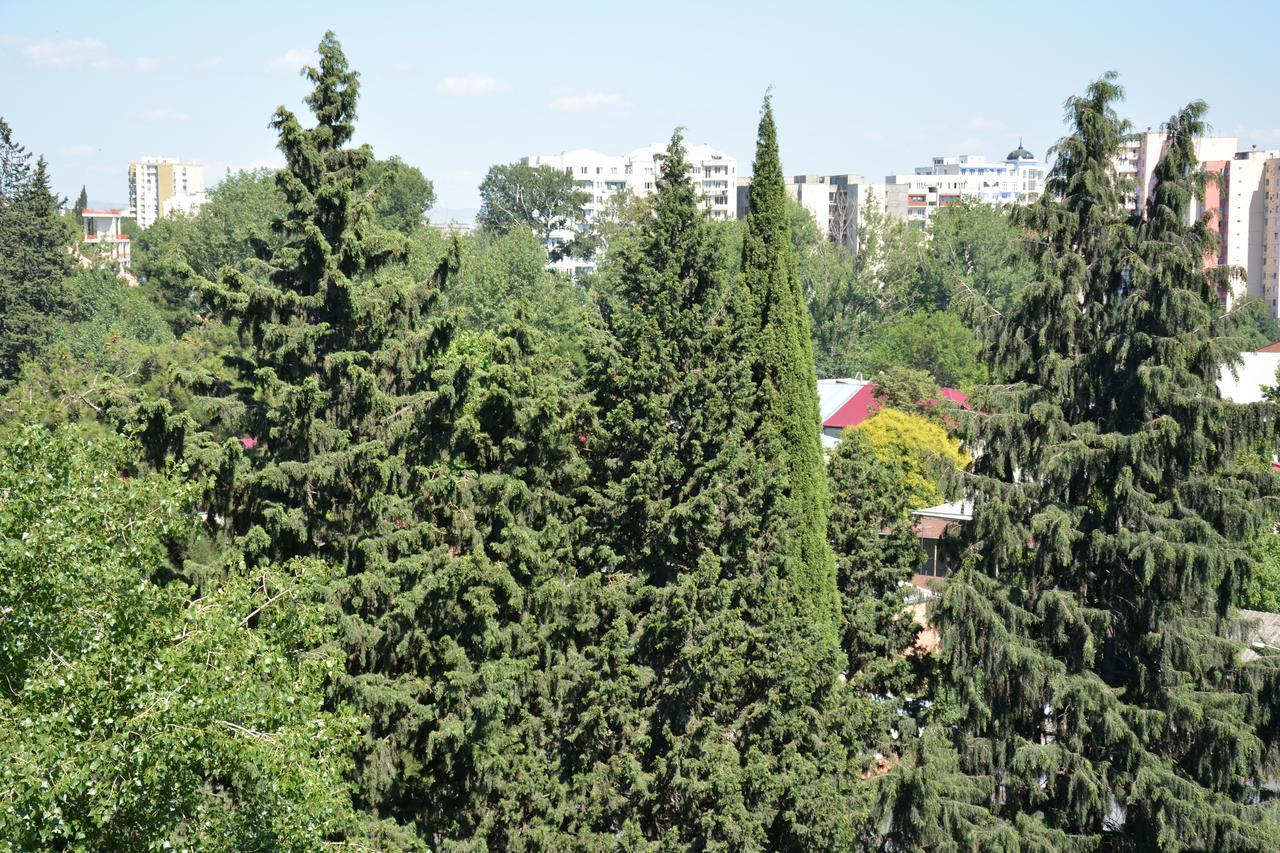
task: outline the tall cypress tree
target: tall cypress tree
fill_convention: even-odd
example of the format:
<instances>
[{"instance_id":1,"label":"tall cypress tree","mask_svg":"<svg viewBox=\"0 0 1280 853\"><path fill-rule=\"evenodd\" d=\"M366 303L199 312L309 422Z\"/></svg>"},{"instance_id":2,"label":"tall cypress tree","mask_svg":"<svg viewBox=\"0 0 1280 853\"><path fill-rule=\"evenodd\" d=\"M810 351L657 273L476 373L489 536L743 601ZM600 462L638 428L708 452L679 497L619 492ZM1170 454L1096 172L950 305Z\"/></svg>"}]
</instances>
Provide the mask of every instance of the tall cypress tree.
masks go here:
<instances>
[{"instance_id":1,"label":"tall cypress tree","mask_svg":"<svg viewBox=\"0 0 1280 853\"><path fill-rule=\"evenodd\" d=\"M873 712L841 682L830 623L816 624L808 600L798 593L771 495L784 489L786 469L774 443L757 448L750 433L758 430L754 305L747 290L726 278L677 132L662 162L653 212L621 248L613 280L617 300L604 311L608 339L591 380L601 412L601 432L590 443L598 493L592 508L593 537L607 544L596 557L628 599L627 615L615 614L596 651L611 668L593 694L614 704L592 710L594 726L583 732L581 754L608 771L592 776L614 796L591 801L597 832L615 831L630 844L766 848L855 845L866 813L868 791L848 769L860 760Z\"/></svg>"},{"instance_id":2,"label":"tall cypress tree","mask_svg":"<svg viewBox=\"0 0 1280 853\"><path fill-rule=\"evenodd\" d=\"M752 381L757 390L754 406L756 421L748 438L755 451L772 470L764 508L766 540L774 543L786 561L785 574L825 640L834 647L839 617L834 562L826 536L828 496L821 449L815 370L808 314L790 238L787 202L771 101L766 97L760 122L742 253L741 284L749 301L743 344L749 354Z\"/></svg>"},{"instance_id":3,"label":"tall cypress tree","mask_svg":"<svg viewBox=\"0 0 1280 853\"><path fill-rule=\"evenodd\" d=\"M1156 171L1152 203L1136 219L1125 218L1111 167L1127 127L1114 112L1122 93L1110 73L1066 105L1072 132L1060 144L1046 195L1029 213L1036 277L1000 328L992 350L999 385L983 394L966 425L970 445L984 448L975 463L976 519L964 529L964 567L950 579L936 617L962 718L959 731L964 769L987 782L997 813L1021 819L1036 814L1078 843L1117 849L1274 850L1280 831L1266 781L1276 777L1279 656L1242 664L1229 606L1250 565L1244 545L1262 520L1261 499L1276 493L1271 474L1257 474L1238 460L1274 427L1273 410L1223 401L1215 388L1220 366L1233 358L1232 317L1217 317L1218 275L1205 272L1203 259L1216 240L1205 219L1186 225L1187 206L1204 188L1193 140L1203 132L1203 103L1192 104L1167 122L1168 147Z\"/></svg>"},{"instance_id":4,"label":"tall cypress tree","mask_svg":"<svg viewBox=\"0 0 1280 853\"><path fill-rule=\"evenodd\" d=\"M78 196L72 211L74 217L78 220L83 212L88 206L87 188L83 186Z\"/></svg>"},{"instance_id":5,"label":"tall cypress tree","mask_svg":"<svg viewBox=\"0 0 1280 853\"><path fill-rule=\"evenodd\" d=\"M59 210L59 202L51 191L45 161L40 157L32 167L32 155L14 140L11 127L0 118L0 380L15 377L23 359L38 351L49 342L54 319L66 308L68 296L65 280L70 271L70 257L67 251L68 235Z\"/></svg>"}]
</instances>

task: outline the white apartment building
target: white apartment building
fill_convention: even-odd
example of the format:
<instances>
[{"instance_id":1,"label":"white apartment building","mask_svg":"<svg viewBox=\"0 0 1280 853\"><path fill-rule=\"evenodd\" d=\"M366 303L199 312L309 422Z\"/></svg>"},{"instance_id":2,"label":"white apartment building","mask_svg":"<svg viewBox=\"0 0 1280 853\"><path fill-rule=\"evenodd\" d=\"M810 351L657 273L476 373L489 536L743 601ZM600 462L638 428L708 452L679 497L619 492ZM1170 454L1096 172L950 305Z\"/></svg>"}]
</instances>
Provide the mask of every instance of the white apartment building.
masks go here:
<instances>
[{"instance_id":1,"label":"white apartment building","mask_svg":"<svg viewBox=\"0 0 1280 853\"><path fill-rule=\"evenodd\" d=\"M912 175L887 175L885 181L885 203L887 213L901 220L923 227L936 209L958 203L964 198L972 198L985 203L1004 206L1029 204L1043 193L1047 167L1020 144L1003 161L989 162L981 155L969 155L934 157L931 165L918 167Z\"/></svg>"},{"instance_id":2,"label":"white apartment building","mask_svg":"<svg viewBox=\"0 0 1280 853\"><path fill-rule=\"evenodd\" d=\"M576 185L590 196L582 209L582 225L588 225L601 216L615 195L625 190L641 196L654 192L660 158L666 153L667 143L656 143L622 155L611 155L588 149L577 149L553 155L531 155L521 161L532 167L545 166L564 170L574 176ZM704 204L712 218L724 220L737 218L737 159L706 144L687 145L686 157L690 164L690 175L696 186L701 188ZM594 271L595 261L565 257L551 267L575 274ZM572 238L572 231L552 235L552 242L558 245Z\"/></svg>"},{"instance_id":3,"label":"white apartment building","mask_svg":"<svg viewBox=\"0 0 1280 853\"><path fill-rule=\"evenodd\" d=\"M868 202L879 205L883 211L885 188L883 184L870 184L860 175L845 174L841 175L802 175L789 177L786 186L787 194L812 213L824 238L845 246L852 252L857 252L859 232ZM739 197L739 216L745 216L749 201L749 181L747 191Z\"/></svg>"},{"instance_id":4,"label":"white apartment building","mask_svg":"<svg viewBox=\"0 0 1280 853\"><path fill-rule=\"evenodd\" d=\"M145 157L129 165L129 201L140 227L147 228L160 218L177 213L192 214L207 201L202 163L182 162L178 158Z\"/></svg>"}]
</instances>

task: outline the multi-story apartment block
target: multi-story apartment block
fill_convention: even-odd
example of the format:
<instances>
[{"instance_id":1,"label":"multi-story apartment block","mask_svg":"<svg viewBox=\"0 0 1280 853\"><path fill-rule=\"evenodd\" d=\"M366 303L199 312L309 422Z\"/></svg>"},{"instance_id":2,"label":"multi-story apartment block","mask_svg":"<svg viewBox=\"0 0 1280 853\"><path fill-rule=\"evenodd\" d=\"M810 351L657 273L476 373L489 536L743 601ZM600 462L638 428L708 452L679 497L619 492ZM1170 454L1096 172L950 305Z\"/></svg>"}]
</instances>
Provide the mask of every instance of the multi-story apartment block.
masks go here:
<instances>
[{"instance_id":1,"label":"multi-story apartment block","mask_svg":"<svg viewBox=\"0 0 1280 853\"><path fill-rule=\"evenodd\" d=\"M1217 229L1220 240L1219 251L1204 258L1208 266L1230 266L1236 273L1228 290L1221 295L1227 306L1245 297L1259 298L1271 316L1280 317L1280 206L1277 200L1277 171L1280 167L1280 150L1239 150L1237 137L1204 137L1196 140L1196 152L1202 168L1212 176L1205 186L1204 200L1192 204L1187 213L1189 222L1208 214L1210 227ZM1136 135L1135 209L1140 211L1146 208L1154 188L1153 173L1165 150L1166 138L1164 132L1148 131Z\"/></svg>"},{"instance_id":2,"label":"multi-story apartment block","mask_svg":"<svg viewBox=\"0 0 1280 853\"><path fill-rule=\"evenodd\" d=\"M140 227L147 228L158 219L179 212L189 214L197 210L207 199L204 182L203 165L198 163L182 162L175 158L146 157L129 164L129 201Z\"/></svg>"},{"instance_id":3,"label":"multi-story apartment block","mask_svg":"<svg viewBox=\"0 0 1280 853\"><path fill-rule=\"evenodd\" d=\"M823 236L832 241L843 245L853 252L857 252L859 232L868 202L876 204L883 210L885 189L883 184L870 184L860 175L845 174L828 176L814 175L802 175L789 178L786 187L787 193L813 214ZM741 198L739 215L744 215Z\"/></svg>"},{"instance_id":4,"label":"multi-story apartment block","mask_svg":"<svg viewBox=\"0 0 1280 853\"><path fill-rule=\"evenodd\" d=\"M914 174L885 176L885 203L888 214L906 222L923 226L936 209L958 203L964 198L972 198L985 203L1005 206L1027 204L1036 199L1044 190L1046 166L1020 144L1002 162L989 162L981 155L963 155L956 157L935 157L930 165L916 168Z\"/></svg>"},{"instance_id":5,"label":"multi-story apartment block","mask_svg":"<svg viewBox=\"0 0 1280 853\"><path fill-rule=\"evenodd\" d=\"M660 159L668 148L664 142L637 149L626 155L610 155L588 149L577 149L554 155L532 155L522 160L528 165L561 169L572 175L578 188L590 197L583 206L580 227L590 224L601 216L615 196L625 190L641 196L654 192ZM712 218L724 220L737 218L737 160L707 144L687 145L686 156L690 165L690 176L702 193L703 203ZM564 258L552 267L573 273L594 271L594 260ZM562 243L573 237L572 231L551 236L553 243Z\"/></svg>"}]
</instances>

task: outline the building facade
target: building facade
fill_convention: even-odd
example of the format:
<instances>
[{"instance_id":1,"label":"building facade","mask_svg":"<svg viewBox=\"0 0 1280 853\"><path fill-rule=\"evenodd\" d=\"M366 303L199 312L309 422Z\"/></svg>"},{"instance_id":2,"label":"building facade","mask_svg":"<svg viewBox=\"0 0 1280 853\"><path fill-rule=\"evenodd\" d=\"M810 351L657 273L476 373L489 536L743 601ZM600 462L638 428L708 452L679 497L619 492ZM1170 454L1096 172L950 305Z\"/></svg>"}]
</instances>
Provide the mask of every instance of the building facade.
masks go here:
<instances>
[{"instance_id":1,"label":"building facade","mask_svg":"<svg viewBox=\"0 0 1280 853\"><path fill-rule=\"evenodd\" d=\"M145 229L159 219L176 213L191 214L207 201L202 163L181 162L178 158L145 157L129 165L129 200L139 226Z\"/></svg>"},{"instance_id":2,"label":"building facade","mask_svg":"<svg viewBox=\"0 0 1280 853\"><path fill-rule=\"evenodd\" d=\"M1229 266L1233 271L1232 282L1222 296L1224 304L1229 306L1245 298L1255 298L1262 302L1270 317L1280 317L1280 206L1277 199L1277 171L1280 167L1280 150L1253 148L1240 152L1237 137L1204 137L1196 140L1197 157L1203 170L1211 174L1202 200L1194 200L1187 213L1189 223L1206 216L1209 226L1218 232L1220 243L1217 252L1209 253L1205 259L1206 266ZM1149 130L1138 134L1130 146L1135 152L1135 211L1144 211L1154 189L1154 171L1165 151L1166 137L1163 132Z\"/></svg>"},{"instance_id":3,"label":"building facade","mask_svg":"<svg viewBox=\"0 0 1280 853\"><path fill-rule=\"evenodd\" d=\"M124 209L86 209L81 212L83 232L82 242L99 247L102 259L118 266L122 272L131 265L131 238L123 232L122 220L130 215L131 211Z\"/></svg>"},{"instance_id":4,"label":"building facade","mask_svg":"<svg viewBox=\"0 0 1280 853\"><path fill-rule=\"evenodd\" d=\"M883 210L885 191L884 184L871 184L861 175L844 174L840 175L801 175L788 178L786 192L813 215L823 236L830 241L843 245L853 252L858 250L859 229L862 225L867 204L877 205ZM739 203L739 216L746 215L741 197ZM749 186L746 200L749 206Z\"/></svg>"},{"instance_id":5,"label":"building facade","mask_svg":"<svg viewBox=\"0 0 1280 853\"><path fill-rule=\"evenodd\" d=\"M914 174L885 176L885 212L899 220L923 227L938 208L950 206L968 198L989 204L1004 206L1029 204L1043 193L1047 167L1020 144L1003 161L989 162L981 155L968 155L935 157L930 165L915 168Z\"/></svg>"},{"instance_id":6,"label":"building facade","mask_svg":"<svg viewBox=\"0 0 1280 853\"><path fill-rule=\"evenodd\" d=\"M622 155L611 155L588 149L577 149L552 155L533 155L523 158L522 162L533 167L545 166L566 172L574 177L576 186L589 196L583 207L580 227L588 227L605 213L614 198L625 190L642 197L655 191L660 160L667 150L666 143L656 143ZM686 157L690 165L690 178L701 191L704 206L713 219L725 220L737 218L738 204L736 159L706 144L687 145ZM573 274L594 271L596 262L586 259L564 258L550 266ZM552 235L552 243L561 244L574 237L572 230Z\"/></svg>"}]
</instances>

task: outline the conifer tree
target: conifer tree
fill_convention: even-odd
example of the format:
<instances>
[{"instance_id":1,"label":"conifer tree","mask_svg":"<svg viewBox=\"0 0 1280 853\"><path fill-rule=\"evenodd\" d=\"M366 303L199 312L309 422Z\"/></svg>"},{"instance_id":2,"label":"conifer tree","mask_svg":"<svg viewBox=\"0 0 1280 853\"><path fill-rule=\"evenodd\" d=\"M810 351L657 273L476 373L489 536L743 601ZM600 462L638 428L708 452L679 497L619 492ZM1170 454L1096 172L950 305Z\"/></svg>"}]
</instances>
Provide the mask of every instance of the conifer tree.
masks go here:
<instances>
[{"instance_id":1,"label":"conifer tree","mask_svg":"<svg viewBox=\"0 0 1280 853\"><path fill-rule=\"evenodd\" d=\"M920 630L907 613L902 587L919 567L924 557L909 518L911 499L908 467L900 460L888 460L879 455L863 430L849 429L828 462L831 502L829 537L835 557L842 608L841 646L846 658L846 672L858 685L877 694L901 694L919 687L919 674L907 655Z\"/></svg>"},{"instance_id":2,"label":"conifer tree","mask_svg":"<svg viewBox=\"0 0 1280 853\"><path fill-rule=\"evenodd\" d=\"M83 212L88 206L87 188L83 186L78 196L72 211L74 217L78 220Z\"/></svg>"},{"instance_id":3,"label":"conifer tree","mask_svg":"<svg viewBox=\"0 0 1280 853\"><path fill-rule=\"evenodd\" d=\"M591 800L595 831L671 847L794 848L847 847L857 843L867 812L869 791L849 769L862 759L874 712L840 682L834 637L829 642L796 588L778 526L767 528L769 493L782 490L783 460L757 452L748 433L758 425L753 357L742 357L752 310L746 291L727 281L677 132L662 162L652 214L615 251L619 260L612 284L618 300L603 311L608 338L591 381L601 413L601 431L590 446L598 495L591 508L593 533L606 544L594 557L609 570L611 590L623 590L629 602L595 650L611 668L592 693L613 703L591 709L595 726L581 734L580 755L596 755L596 784L612 786L613 797Z\"/></svg>"},{"instance_id":4,"label":"conifer tree","mask_svg":"<svg viewBox=\"0 0 1280 853\"><path fill-rule=\"evenodd\" d=\"M1122 92L1110 73L1066 105L1071 134L1060 142L1046 195L1028 214L1036 277L998 330L992 352L998 386L987 390L965 422L969 446L982 448L970 486L976 493L975 520L965 527L963 568L950 579L936 616L962 720L958 728L963 770L984 781L997 813L1021 822L1036 814L1073 843L1117 849L1274 850L1280 831L1266 782L1276 776L1279 656L1242 664L1229 607L1250 566L1245 546L1263 518L1262 499L1276 492L1270 476L1237 463L1274 425L1273 410L1223 401L1215 388L1220 366L1234 357L1231 318L1217 315L1219 273L1206 273L1202 260L1217 238L1202 219L1186 225L1188 206L1204 189L1193 140L1204 132L1204 104L1196 102L1171 117L1150 206L1133 219L1124 216L1112 165L1128 126L1114 112Z\"/></svg>"},{"instance_id":5,"label":"conifer tree","mask_svg":"<svg viewBox=\"0 0 1280 853\"><path fill-rule=\"evenodd\" d=\"M775 541L786 562L785 572L801 603L824 637L834 647L838 609L834 563L826 537L827 506L826 479L823 468L813 352L806 301L802 291L790 236L787 202L771 102L766 98L761 115L742 253L741 286L746 292L749 307L744 320L744 347L749 354L752 381L757 390L753 406L757 418L748 436L754 450L771 469L765 507L765 541Z\"/></svg>"},{"instance_id":6,"label":"conifer tree","mask_svg":"<svg viewBox=\"0 0 1280 853\"><path fill-rule=\"evenodd\" d=\"M51 191L45 161L40 157L32 167L32 155L14 140L11 127L0 118L0 380L14 378L23 359L45 346L49 341L55 319L65 309L68 296L65 280L70 271L69 240L65 225L59 213L59 202Z\"/></svg>"},{"instance_id":7,"label":"conifer tree","mask_svg":"<svg viewBox=\"0 0 1280 853\"><path fill-rule=\"evenodd\" d=\"M414 280L405 236L377 226L377 184L367 181L372 152L351 146L358 82L331 33L320 43L320 67L305 69L316 88L307 99L318 125L307 129L284 107L274 119L287 164L277 179L288 204L278 246L265 262L224 269L221 283L195 282L239 328L246 349L231 359L238 374L225 391L192 407L206 430L181 438L198 469L216 474L206 505L213 530L254 562L296 555L322 557L342 575L336 593L346 612L342 638L349 670L335 687L334 702L348 702L369 721L356 771L356 802L379 817L393 819L429 843L550 846L582 818L569 794L572 728L583 714L571 697L590 690L593 594L581 588L575 569L581 529L575 510L585 475L580 446L593 431L585 398L547 343L518 317L496 334L459 336L435 305L455 267L458 246L429 280ZM173 446L173 430L156 429L161 449ZM157 406L150 420L164 425L167 413Z\"/></svg>"}]
</instances>

